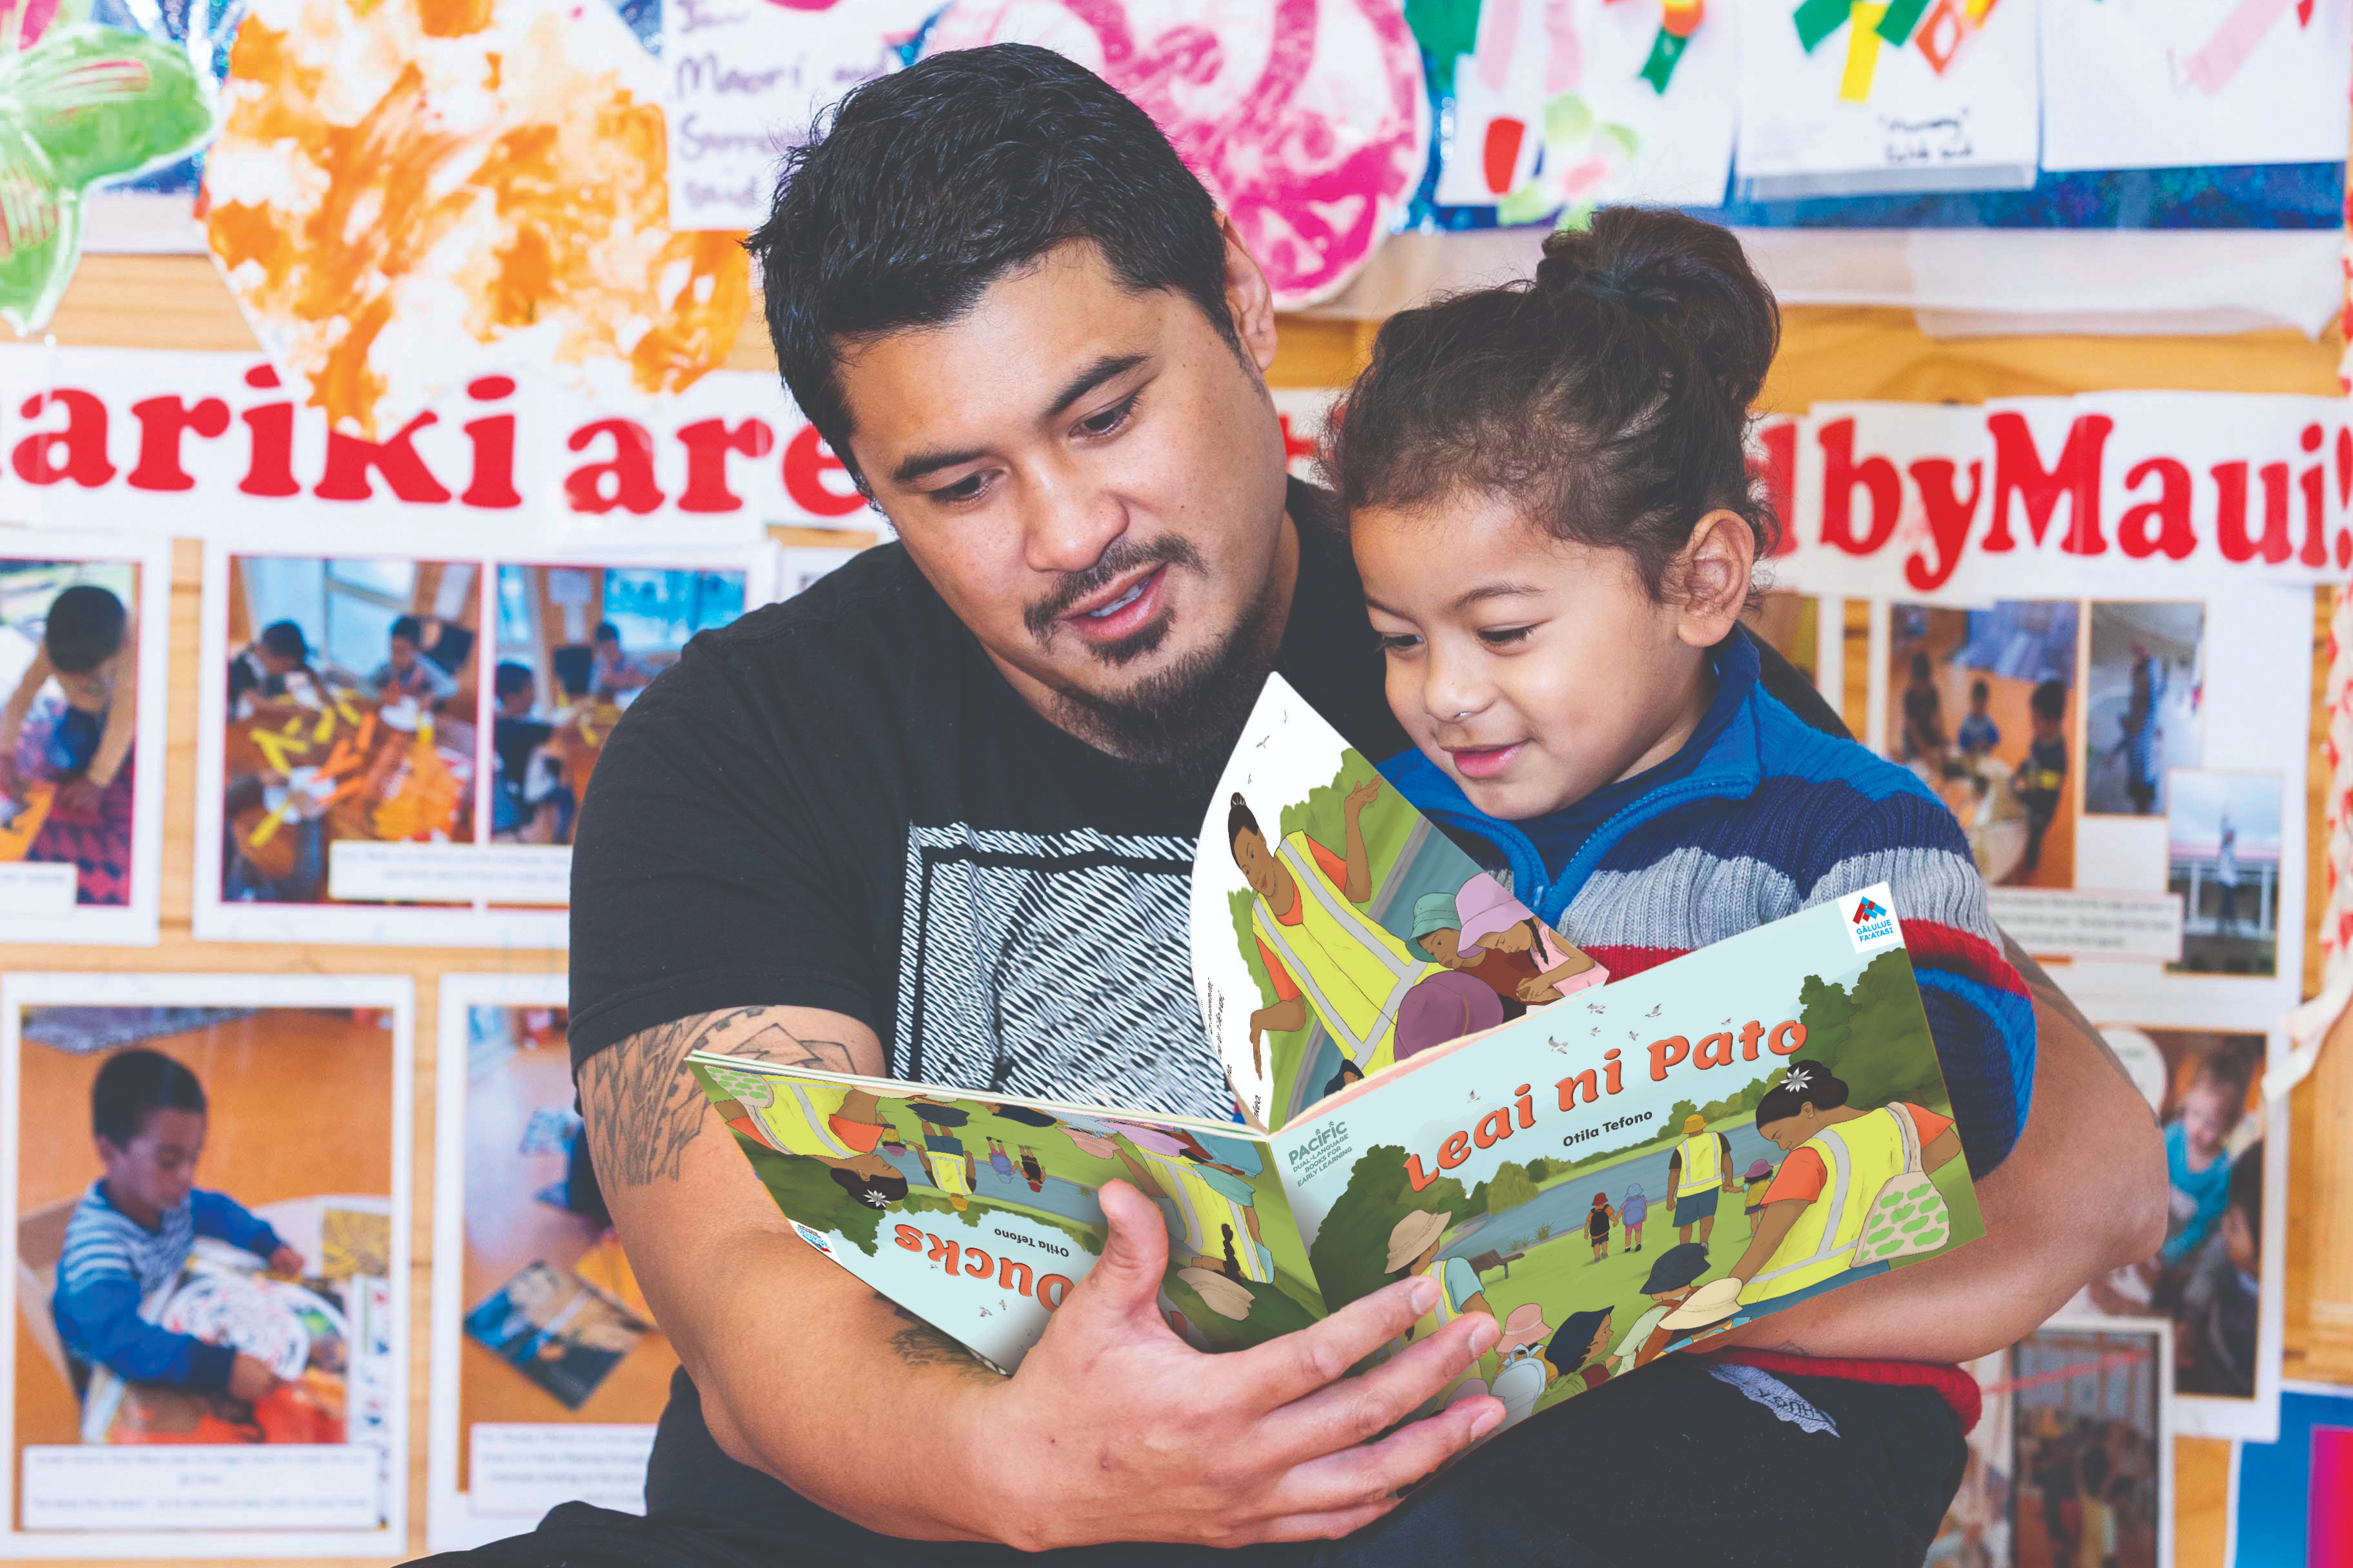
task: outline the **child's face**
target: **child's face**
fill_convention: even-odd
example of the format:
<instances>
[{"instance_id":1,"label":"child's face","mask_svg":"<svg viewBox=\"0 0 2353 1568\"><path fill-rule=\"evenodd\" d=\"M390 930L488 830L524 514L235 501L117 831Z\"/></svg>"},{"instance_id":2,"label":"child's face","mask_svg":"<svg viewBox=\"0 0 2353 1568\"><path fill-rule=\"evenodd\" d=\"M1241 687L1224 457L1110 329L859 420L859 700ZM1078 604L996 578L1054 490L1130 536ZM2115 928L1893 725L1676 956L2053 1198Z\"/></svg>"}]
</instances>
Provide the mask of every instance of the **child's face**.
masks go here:
<instances>
[{"instance_id":1,"label":"child's face","mask_svg":"<svg viewBox=\"0 0 2353 1568\"><path fill-rule=\"evenodd\" d=\"M1458 783L1476 807L1501 819L1525 819L1558 809L1671 754L1696 720L1704 647L1716 639L1680 607L1653 602L1624 553L1559 543L1537 534L1505 500L1470 493L1408 510L1363 509L1350 516L1351 539L1374 628L1383 640L1389 705L1419 750Z\"/></svg>"},{"instance_id":2,"label":"child's face","mask_svg":"<svg viewBox=\"0 0 2353 1568\"><path fill-rule=\"evenodd\" d=\"M2181 1116L2185 1137L2191 1149L2203 1158L2211 1158L2221 1152L2226 1139L2243 1115L2243 1101L2225 1086L2208 1079L2199 1080L2184 1096Z\"/></svg>"},{"instance_id":3,"label":"child's face","mask_svg":"<svg viewBox=\"0 0 2353 1568\"><path fill-rule=\"evenodd\" d=\"M101 1136L96 1141L111 1198L135 1220L152 1225L154 1216L177 1205L192 1189L206 1135L206 1119L203 1112L168 1108L151 1110L137 1134L121 1146Z\"/></svg>"},{"instance_id":4,"label":"child's face","mask_svg":"<svg viewBox=\"0 0 2353 1568\"><path fill-rule=\"evenodd\" d=\"M2033 737L2041 742L2058 738L2063 727L2063 715L2059 718L2051 718L2038 712L2032 716L2031 728Z\"/></svg>"},{"instance_id":5,"label":"child's face","mask_svg":"<svg viewBox=\"0 0 2353 1568\"><path fill-rule=\"evenodd\" d=\"M1427 933L1419 940L1419 944L1433 961L1450 969L1461 968L1464 957L1460 948L1460 931L1451 929L1439 929Z\"/></svg>"},{"instance_id":6,"label":"child's face","mask_svg":"<svg viewBox=\"0 0 2353 1568\"><path fill-rule=\"evenodd\" d=\"M396 636L389 639L389 661L396 669L406 671L413 665L417 654L417 645L406 637Z\"/></svg>"}]
</instances>

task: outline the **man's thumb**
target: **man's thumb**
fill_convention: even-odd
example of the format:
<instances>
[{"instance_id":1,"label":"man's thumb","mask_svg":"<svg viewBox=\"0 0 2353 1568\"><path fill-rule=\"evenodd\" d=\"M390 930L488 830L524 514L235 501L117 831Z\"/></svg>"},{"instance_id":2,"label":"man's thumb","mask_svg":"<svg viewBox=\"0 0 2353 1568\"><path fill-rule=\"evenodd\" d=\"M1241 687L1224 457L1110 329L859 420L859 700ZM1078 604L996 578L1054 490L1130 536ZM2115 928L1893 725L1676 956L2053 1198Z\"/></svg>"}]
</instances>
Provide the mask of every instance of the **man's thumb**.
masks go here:
<instances>
[{"instance_id":1,"label":"man's thumb","mask_svg":"<svg viewBox=\"0 0 2353 1568\"><path fill-rule=\"evenodd\" d=\"M1167 1234L1159 1210L1129 1183L1113 1179L1099 1189L1098 1197L1109 1227L1103 1253L1086 1280L1092 1295L1116 1310L1148 1308L1155 1301L1167 1262Z\"/></svg>"}]
</instances>

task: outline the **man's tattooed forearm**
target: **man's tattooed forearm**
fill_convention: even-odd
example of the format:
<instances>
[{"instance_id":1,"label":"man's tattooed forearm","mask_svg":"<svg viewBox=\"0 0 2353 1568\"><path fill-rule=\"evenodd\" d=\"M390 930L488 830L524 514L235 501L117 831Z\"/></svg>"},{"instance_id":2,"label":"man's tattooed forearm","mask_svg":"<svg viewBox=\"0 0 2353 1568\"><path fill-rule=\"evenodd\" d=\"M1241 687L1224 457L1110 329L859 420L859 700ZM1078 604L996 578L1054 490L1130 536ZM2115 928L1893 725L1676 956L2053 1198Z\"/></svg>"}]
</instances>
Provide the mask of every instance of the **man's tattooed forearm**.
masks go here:
<instances>
[{"instance_id":1,"label":"man's tattooed forearm","mask_svg":"<svg viewBox=\"0 0 2353 1568\"><path fill-rule=\"evenodd\" d=\"M892 1336L892 1346L904 1365L912 1367L940 1366L959 1366L985 1373L987 1369L965 1348L900 1304L876 1293L879 1300L886 1301L903 1324Z\"/></svg>"},{"instance_id":2,"label":"man's tattooed forearm","mask_svg":"<svg viewBox=\"0 0 2353 1568\"><path fill-rule=\"evenodd\" d=\"M719 1050L786 1064L852 1071L849 1047L841 1042L801 1039L767 1016L777 1009L755 1005L704 1015L641 1031L590 1057L580 1070L577 1086L597 1180L607 1188L638 1187L679 1176L683 1152L702 1129L706 1101L702 1090L684 1068L685 1056L696 1049Z\"/></svg>"}]
</instances>

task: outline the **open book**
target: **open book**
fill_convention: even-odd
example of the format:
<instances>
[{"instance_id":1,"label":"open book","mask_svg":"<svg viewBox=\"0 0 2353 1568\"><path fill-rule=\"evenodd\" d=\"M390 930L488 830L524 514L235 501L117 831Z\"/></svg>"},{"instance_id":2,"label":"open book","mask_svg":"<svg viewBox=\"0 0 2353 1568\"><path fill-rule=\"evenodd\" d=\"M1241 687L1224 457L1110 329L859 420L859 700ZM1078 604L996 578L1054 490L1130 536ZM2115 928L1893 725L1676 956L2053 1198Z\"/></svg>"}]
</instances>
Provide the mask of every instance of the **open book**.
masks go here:
<instances>
[{"instance_id":1,"label":"open book","mask_svg":"<svg viewBox=\"0 0 2353 1568\"><path fill-rule=\"evenodd\" d=\"M1080 1100L1055 1102L832 1074L698 1051L688 1063L801 1237L1002 1370L1016 1367L1104 1246L1100 1185L1126 1179L1161 1208L1171 1241L1160 1306L1176 1332L1203 1350L1239 1349L1300 1328L1400 1277L1427 1272L1442 1289L1419 1335L1469 1310L1493 1313L1502 1340L1440 1397L1494 1392L1512 1423L1601 1381L1862 1276L1915 1265L1981 1236L1979 1214L1895 911L1884 886L1851 894L1614 982L1411 809L1279 679L1271 679L1218 794L1196 858L1193 967L1207 1033L1235 1088L1237 1121L1177 1117Z\"/></svg>"}]
</instances>

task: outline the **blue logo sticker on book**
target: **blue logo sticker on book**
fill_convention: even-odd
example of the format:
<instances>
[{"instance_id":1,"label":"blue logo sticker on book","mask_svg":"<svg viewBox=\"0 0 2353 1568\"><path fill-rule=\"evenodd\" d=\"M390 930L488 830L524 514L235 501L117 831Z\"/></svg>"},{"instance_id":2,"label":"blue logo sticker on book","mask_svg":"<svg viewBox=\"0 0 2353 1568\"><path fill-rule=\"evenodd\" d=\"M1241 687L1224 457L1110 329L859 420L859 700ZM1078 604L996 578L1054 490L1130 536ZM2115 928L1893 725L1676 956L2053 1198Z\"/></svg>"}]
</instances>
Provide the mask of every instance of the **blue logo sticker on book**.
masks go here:
<instances>
[{"instance_id":1,"label":"blue logo sticker on book","mask_svg":"<svg viewBox=\"0 0 2353 1568\"><path fill-rule=\"evenodd\" d=\"M1882 884L1841 899L1841 907L1850 938L1856 952L1862 952L1900 944L1901 939L1895 918L1888 906L1886 887Z\"/></svg>"}]
</instances>

